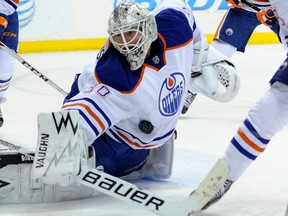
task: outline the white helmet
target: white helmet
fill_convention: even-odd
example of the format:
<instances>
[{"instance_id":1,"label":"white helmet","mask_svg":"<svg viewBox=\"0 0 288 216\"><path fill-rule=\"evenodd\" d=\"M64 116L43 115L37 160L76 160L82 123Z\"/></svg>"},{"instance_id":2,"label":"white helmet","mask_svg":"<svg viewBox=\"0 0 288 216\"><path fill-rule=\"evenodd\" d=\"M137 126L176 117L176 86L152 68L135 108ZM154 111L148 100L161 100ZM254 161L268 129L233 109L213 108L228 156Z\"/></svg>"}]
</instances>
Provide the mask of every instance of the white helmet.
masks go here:
<instances>
[{"instance_id":1,"label":"white helmet","mask_svg":"<svg viewBox=\"0 0 288 216\"><path fill-rule=\"evenodd\" d=\"M150 47L152 42L157 39L157 28L156 24L155 17L151 14L145 9L138 4L132 1L125 1L119 4L113 11L108 22L108 31L110 40L114 47L121 53L125 56L130 65L130 70L136 70L142 66L144 62L147 52Z\"/></svg>"}]
</instances>

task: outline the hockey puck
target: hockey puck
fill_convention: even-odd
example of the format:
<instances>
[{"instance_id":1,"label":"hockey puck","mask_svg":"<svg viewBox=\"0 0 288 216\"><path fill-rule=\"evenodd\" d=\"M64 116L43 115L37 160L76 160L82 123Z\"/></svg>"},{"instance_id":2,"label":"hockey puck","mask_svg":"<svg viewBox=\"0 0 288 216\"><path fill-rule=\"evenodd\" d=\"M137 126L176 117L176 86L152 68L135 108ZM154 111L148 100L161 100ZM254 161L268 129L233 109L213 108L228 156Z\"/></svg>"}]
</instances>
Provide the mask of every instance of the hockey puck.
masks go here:
<instances>
[{"instance_id":1,"label":"hockey puck","mask_svg":"<svg viewBox=\"0 0 288 216\"><path fill-rule=\"evenodd\" d=\"M151 134L154 128L153 124L150 122L146 120L142 120L142 122L141 120L138 126L141 132L142 132L146 134Z\"/></svg>"}]
</instances>

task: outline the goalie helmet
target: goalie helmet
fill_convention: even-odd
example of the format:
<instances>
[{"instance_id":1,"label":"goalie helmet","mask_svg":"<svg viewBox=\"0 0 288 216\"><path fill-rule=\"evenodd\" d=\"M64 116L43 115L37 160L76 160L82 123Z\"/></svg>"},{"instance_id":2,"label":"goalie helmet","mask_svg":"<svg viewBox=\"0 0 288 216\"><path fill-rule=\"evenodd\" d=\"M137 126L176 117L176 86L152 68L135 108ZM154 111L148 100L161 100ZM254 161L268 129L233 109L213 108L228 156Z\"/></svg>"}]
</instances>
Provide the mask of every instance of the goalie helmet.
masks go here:
<instances>
[{"instance_id":1,"label":"goalie helmet","mask_svg":"<svg viewBox=\"0 0 288 216\"><path fill-rule=\"evenodd\" d=\"M151 14L145 9L138 4L132 1L126 1L119 4L113 11L108 22L108 30L109 38L114 47L122 54L126 57L127 60L130 65L130 70L136 70L142 66L144 62L145 58L150 47L152 42L157 39L157 28L156 24L155 17Z\"/></svg>"}]
</instances>

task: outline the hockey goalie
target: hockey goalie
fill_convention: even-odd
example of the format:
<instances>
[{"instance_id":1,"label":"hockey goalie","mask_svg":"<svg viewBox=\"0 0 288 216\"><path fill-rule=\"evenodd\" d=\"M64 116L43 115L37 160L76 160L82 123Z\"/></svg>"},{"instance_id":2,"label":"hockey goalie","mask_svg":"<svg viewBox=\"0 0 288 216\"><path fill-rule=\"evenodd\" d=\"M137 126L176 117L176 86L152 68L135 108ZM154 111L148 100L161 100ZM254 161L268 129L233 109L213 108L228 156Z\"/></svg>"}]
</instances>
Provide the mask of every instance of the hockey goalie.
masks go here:
<instances>
[{"instance_id":1,"label":"hockey goalie","mask_svg":"<svg viewBox=\"0 0 288 216\"><path fill-rule=\"evenodd\" d=\"M151 13L133 1L125 1L117 6L112 13L108 22L109 39L97 56L96 61L92 64L85 67L82 73L77 76L68 95L64 100L61 110L56 112L38 114L38 138L35 154L25 155L14 152L1 155L0 184L0 203L25 203L52 202L87 197L95 195L95 190L79 184L78 177L83 174L82 170L86 167L91 167L117 178L126 179L150 178L163 179L170 178L172 171L174 143L176 132L176 126L180 117L186 94L190 88L194 88L199 92L218 101L229 101L235 97L239 88L239 78L233 65L211 48L207 49L207 42L201 37L201 33L197 26L191 9L184 1L176 0L163 0L157 9ZM161 200L157 200L156 206L164 204ZM90 183L99 180L92 178ZM147 198L138 196L141 200Z\"/></svg>"}]
</instances>

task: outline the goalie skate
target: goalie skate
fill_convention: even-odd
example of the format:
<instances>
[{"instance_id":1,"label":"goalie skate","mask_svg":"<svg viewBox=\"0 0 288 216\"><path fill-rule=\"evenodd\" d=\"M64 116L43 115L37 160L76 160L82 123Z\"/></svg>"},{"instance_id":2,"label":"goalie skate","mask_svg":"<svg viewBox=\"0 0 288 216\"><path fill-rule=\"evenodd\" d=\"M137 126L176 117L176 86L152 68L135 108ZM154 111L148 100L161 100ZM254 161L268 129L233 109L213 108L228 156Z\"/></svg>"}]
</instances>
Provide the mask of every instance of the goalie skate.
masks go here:
<instances>
[{"instance_id":1,"label":"goalie skate","mask_svg":"<svg viewBox=\"0 0 288 216\"><path fill-rule=\"evenodd\" d=\"M12 204L35 203L47 203L65 201L85 198L97 195L97 193L94 189L75 183L65 187L63 187L58 184L53 184L51 185L45 184L39 179L31 179L31 173L34 155L32 151L28 154L24 155L16 151L11 151L3 149L0 152L0 205L5 204ZM91 154L89 157L94 159ZM89 153L92 154L91 148Z\"/></svg>"}]
</instances>

